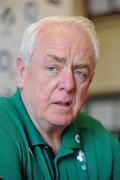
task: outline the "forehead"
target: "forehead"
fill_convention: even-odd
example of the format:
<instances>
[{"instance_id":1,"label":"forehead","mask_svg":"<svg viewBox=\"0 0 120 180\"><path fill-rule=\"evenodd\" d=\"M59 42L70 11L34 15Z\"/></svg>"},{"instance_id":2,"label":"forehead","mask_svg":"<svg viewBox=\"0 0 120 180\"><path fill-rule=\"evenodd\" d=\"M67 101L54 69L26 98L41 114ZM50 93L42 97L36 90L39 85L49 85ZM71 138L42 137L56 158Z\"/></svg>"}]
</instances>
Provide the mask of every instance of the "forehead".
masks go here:
<instances>
[{"instance_id":1,"label":"forehead","mask_svg":"<svg viewBox=\"0 0 120 180\"><path fill-rule=\"evenodd\" d=\"M56 43L60 44L60 42L65 43L70 43L69 46L74 42L75 44L75 41L77 45L78 41L80 45L84 40L84 43L87 39L87 44L89 40L90 42L90 39L88 33L81 27L77 25L69 23L47 23L49 24L44 24L40 29L37 36L37 43L39 43L39 41L42 41L43 45L45 43ZM79 49L79 46L78 47Z\"/></svg>"},{"instance_id":2,"label":"forehead","mask_svg":"<svg viewBox=\"0 0 120 180\"><path fill-rule=\"evenodd\" d=\"M41 52L45 52L46 50L53 51L59 51L59 55L61 53L66 53L70 52L73 53L73 52L79 55L85 56L92 55L93 51L91 40L87 32L81 27L80 26L69 23L50 23L42 26L41 27L37 35L36 43L36 47L35 50L37 54Z\"/></svg>"}]
</instances>

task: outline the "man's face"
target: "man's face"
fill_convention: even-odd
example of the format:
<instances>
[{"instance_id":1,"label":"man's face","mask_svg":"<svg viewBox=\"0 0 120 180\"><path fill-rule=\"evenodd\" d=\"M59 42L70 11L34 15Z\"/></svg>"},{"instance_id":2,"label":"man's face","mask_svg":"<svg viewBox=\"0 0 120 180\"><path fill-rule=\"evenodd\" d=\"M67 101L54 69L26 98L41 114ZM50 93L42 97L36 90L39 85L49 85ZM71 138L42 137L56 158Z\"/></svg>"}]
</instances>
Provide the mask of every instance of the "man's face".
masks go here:
<instances>
[{"instance_id":1,"label":"man's face","mask_svg":"<svg viewBox=\"0 0 120 180\"><path fill-rule=\"evenodd\" d=\"M21 74L18 78L18 85L22 90L22 95L26 105L30 113L34 120L38 124L46 123L55 126L61 127L61 126L65 127L72 123L75 118L80 111L81 108L86 99L88 90L94 71L94 59L93 50L90 39L88 35L82 28L74 26L69 24L65 25L61 24L44 25L39 32L37 37L35 49L33 55L30 66L24 69L23 67L24 65L18 68Z\"/></svg>"}]
</instances>

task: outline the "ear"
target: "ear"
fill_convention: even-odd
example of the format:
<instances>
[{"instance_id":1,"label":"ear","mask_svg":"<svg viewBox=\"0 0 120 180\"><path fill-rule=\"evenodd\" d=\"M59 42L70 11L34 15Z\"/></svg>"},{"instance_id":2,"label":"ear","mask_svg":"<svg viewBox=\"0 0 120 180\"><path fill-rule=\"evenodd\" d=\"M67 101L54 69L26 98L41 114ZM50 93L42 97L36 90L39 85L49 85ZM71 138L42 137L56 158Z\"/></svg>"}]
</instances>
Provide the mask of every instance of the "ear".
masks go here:
<instances>
[{"instance_id":1,"label":"ear","mask_svg":"<svg viewBox=\"0 0 120 180\"><path fill-rule=\"evenodd\" d=\"M17 60L16 67L16 74L17 78L16 76L17 80L17 85L19 88L23 88L24 82L25 82L26 70L25 64L22 58L18 58Z\"/></svg>"}]
</instances>

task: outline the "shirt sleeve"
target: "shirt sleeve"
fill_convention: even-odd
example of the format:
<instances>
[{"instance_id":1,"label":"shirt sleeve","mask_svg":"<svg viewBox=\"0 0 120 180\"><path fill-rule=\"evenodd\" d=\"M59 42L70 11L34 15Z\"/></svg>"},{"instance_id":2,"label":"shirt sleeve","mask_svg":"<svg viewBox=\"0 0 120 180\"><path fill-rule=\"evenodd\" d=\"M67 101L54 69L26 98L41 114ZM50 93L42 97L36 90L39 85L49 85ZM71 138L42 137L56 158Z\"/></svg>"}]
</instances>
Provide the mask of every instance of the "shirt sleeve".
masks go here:
<instances>
[{"instance_id":1,"label":"shirt sleeve","mask_svg":"<svg viewBox=\"0 0 120 180\"><path fill-rule=\"evenodd\" d=\"M120 143L116 140L118 139L114 139L112 142L112 146L114 151L113 150L114 157L113 172L113 178L111 179L116 180L120 180Z\"/></svg>"},{"instance_id":2,"label":"shirt sleeve","mask_svg":"<svg viewBox=\"0 0 120 180\"><path fill-rule=\"evenodd\" d=\"M0 121L0 179L9 180L21 180L22 178L20 172L21 172L20 157L20 156L17 143L16 144L17 137L14 132L14 131L11 130L11 127L7 126L9 125L4 123L5 122Z\"/></svg>"}]
</instances>

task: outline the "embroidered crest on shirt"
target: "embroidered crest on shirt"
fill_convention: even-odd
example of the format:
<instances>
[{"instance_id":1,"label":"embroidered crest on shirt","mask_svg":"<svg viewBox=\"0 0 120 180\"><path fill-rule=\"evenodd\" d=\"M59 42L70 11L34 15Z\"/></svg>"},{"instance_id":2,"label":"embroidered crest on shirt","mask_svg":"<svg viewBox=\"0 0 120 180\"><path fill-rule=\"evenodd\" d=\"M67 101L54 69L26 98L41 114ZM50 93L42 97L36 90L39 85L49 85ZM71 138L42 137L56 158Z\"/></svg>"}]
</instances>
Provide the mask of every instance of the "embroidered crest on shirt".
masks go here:
<instances>
[{"instance_id":1,"label":"embroidered crest on shirt","mask_svg":"<svg viewBox=\"0 0 120 180\"><path fill-rule=\"evenodd\" d=\"M77 160L81 162L81 166L83 170L86 170L87 169L86 162L86 158L82 150L80 150L78 156L77 155Z\"/></svg>"}]
</instances>

